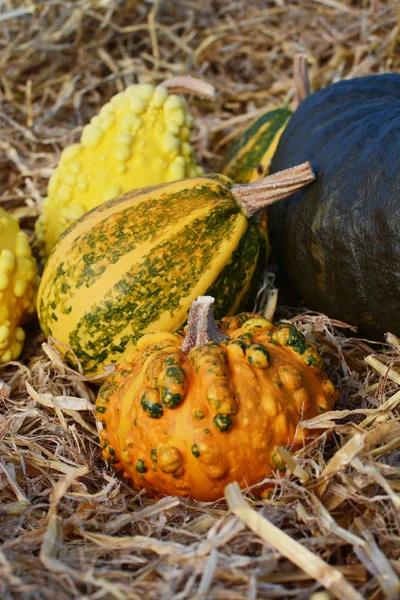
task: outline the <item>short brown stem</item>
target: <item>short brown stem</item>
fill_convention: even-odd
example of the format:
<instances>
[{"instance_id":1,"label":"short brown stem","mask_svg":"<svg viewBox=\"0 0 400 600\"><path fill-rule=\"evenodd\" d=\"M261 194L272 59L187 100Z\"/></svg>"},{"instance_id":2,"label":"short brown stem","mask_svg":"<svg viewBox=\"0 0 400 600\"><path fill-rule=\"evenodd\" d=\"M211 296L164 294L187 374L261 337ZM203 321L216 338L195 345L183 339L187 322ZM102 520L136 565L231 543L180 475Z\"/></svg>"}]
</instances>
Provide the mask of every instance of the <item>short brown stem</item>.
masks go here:
<instances>
[{"instance_id":1,"label":"short brown stem","mask_svg":"<svg viewBox=\"0 0 400 600\"><path fill-rule=\"evenodd\" d=\"M176 76L163 81L161 85L166 88L172 93L191 93L198 97L209 99L214 99L216 94L214 86L200 79L189 76Z\"/></svg>"},{"instance_id":2,"label":"short brown stem","mask_svg":"<svg viewBox=\"0 0 400 600\"><path fill-rule=\"evenodd\" d=\"M315 180L315 176L308 161L299 165L276 173L248 184L238 184L232 187L232 194L247 216L252 216L260 210L275 202L291 195L309 183Z\"/></svg>"},{"instance_id":3,"label":"short brown stem","mask_svg":"<svg viewBox=\"0 0 400 600\"><path fill-rule=\"evenodd\" d=\"M307 55L299 53L295 55L293 65L293 75L295 87L295 99L294 103L296 108L310 93L310 85L308 73Z\"/></svg>"},{"instance_id":4,"label":"short brown stem","mask_svg":"<svg viewBox=\"0 0 400 600\"><path fill-rule=\"evenodd\" d=\"M192 302L189 313L185 337L181 347L182 352L188 354L191 349L196 346L204 346L208 341L212 341L218 343L228 338L218 327L214 320L213 311L214 313L214 298L210 296L199 296L197 300Z\"/></svg>"}]
</instances>

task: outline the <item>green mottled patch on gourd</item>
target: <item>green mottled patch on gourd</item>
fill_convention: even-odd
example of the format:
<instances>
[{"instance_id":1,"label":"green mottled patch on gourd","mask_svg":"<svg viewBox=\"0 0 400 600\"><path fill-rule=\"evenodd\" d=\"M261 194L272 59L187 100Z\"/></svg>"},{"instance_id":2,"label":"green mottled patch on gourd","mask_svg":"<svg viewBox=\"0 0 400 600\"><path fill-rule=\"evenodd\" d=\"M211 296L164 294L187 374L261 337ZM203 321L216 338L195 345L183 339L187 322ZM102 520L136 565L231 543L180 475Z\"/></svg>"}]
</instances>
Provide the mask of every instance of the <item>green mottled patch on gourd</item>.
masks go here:
<instances>
[{"instance_id":1,"label":"green mottled patch on gourd","mask_svg":"<svg viewBox=\"0 0 400 600\"><path fill-rule=\"evenodd\" d=\"M269 366L270 362L270 354L264 346L260 344L253 344L246 349L246 357L249 363L255 367L260 368L265 368Z\"/></svg>"},{"instance_id":2,"label":"green mottled patch on gourd","mask_svg":"<svg viewBox=\"0 0 400 600\"><path fill-rule=\"evenodd\" d=\"M129 342L135 343L143 330L156 320L161 313L167 310L172 314L179 309L180 299L187 296L198 280L213 260L220 247L231 235L236 223L237 206L230 204L223 203L210 211L203 220L197 219L185 228L186 247L196 247L198 251L189 255L182 252L182 232L172 236L152 250L151 254L135 265L124 275L124 294L114 288L106 292L102 301L91 306L70 335L69 342L82 364L84 370L91 370L108 359L110 345L126 330L127 334L119 345L121 353ZM146 288L146 300L144 304L142 288ZM232 294L229 300L232 304Z\"/></svg>"},{"instance_id":3,"label":"green mottled patch on gourd","mask_svg":"<svg viewBox=\"0 0 400 600\"><path fill-rule=\"evenodd\" d=\"M253 342L253 334L251 333L245 333L235 338L235 339L243 344L246 350Z\"/></svg>"},{"instance_id":4,"label":"green mottled patch on gourd","mask_svg":"<svg viewBox=\"0 0 400 600\"><path fill-rule=\"evenodd\" d=\"M179 365L181 360L179 356L179 354L175 354L168 356L164 361L163 366L166 367L177 365Z\"/></svg>"},{"instance_id":5,"label":"green mottled patch on gourd","mask_svg":"<svg viewBox=\"0 0 400 600\"><path fill-rule=\"evenodd\" d=\"M232 424L232 419L228 416L230 415L218 414L214 417L213 422L215 426L219 431L224 432L228 431Z\"/></svg>"},{"instance_id":6,"label":"green mottled patch on gourd","mask_svg":"<svg viewBox=\"0 0 400 600\"><path fill-rule=\"evenodd\" d=\"M277 470L282 472L286 470L286 464L279 454L279 453L276 452L272 454L271 460L273 465Z\"/></svg>"},{"instance_id":7,"label":"green mottled patch on gourd","mask_svg":"<svg viewBox=\"0 0 400 600\"><path fill-rule=\"evenodd\" d=\"M183 394L170 392L170 389L166 387L162 387L160 391L161 399L162 403L166 408L173 409L177 408L181 404L183 400Z\"/></svg>"},{"instance_id":8,"label":"green mottled patch on gourd","mask_svg":"<svg viewBox=\"0 0 400 600\"><path fill-rule=\"evenodd\" d=\"M141 406L142 408L150 418L157 419L161 418L163 415L163 407L161 403L154 400L154 396L159 394L154 390L146 390L143 394L141 400Z\"/></svg>"},{"instance_id":9,"label":"green mottled patch on gourd","mask_svg":"<svg viewBox=\"0 0 400 600\"><path fill-rule=\"evenodd\" d=\"M147 468L143 459L139 458L136 463L135 467L137 472L139 473L143 473L147 472Z\"/></svg>"},{"instance_id":10,"label":"green mottled patch on gourd","mask_svg":"<svg viewBox=\"0 0 400 600\"><path fill-rule=\"evenodd\" d=\"M204 294L215 298L214 313L216 318L221 318L232 313L232 301L242 294L241 299L239 304L235 309L235 313L248 308L249 299L253 297L258 286L262 272L263 272L268 251L268 243L264 232L257 223L249 222L248 227L230 261L224 268L217 279ZM249 283L247 290L242 295L245 281Z\"/></svg>"},{"instance_id":11,"label":"green mottled patch on gourd","mask_svg":"<svg viewBox=\"0 0 400 600\"><path fill-rule=\"evenodd\" d=\"M275 137L287 121L291 114L289 110L282 108L264 114L258 119L241 135L237 139L230 148L225 160L227 166L237 155L237 159L227 168L227 172L232 179L237 182L244 183L250 181L249 176L258 165L263 163L263 159L270 147ZM265 174L261 171L260 177Z\"/></svg>"},{"instance_id":12,"label":"green mottled patch on gourd","mask_svg":"<svg viewBox=\"0 0 400 600\"><path fill-rule=\"evenodd\" d=\"M195 456L197 459L200 455L200 451L197 445L195 444L193 445L192 445L191 449L193 456Z\"/></svg>"},{"instance_id":13,"label":"green mottled patch on gourd","mask_svg":"<svg viewBox=\"0 0 400 600\"><path fill-rule=\"evenodd\" d=\"M257 333L261 330L267 331L267 330L275 328L272 323L266 319L262 318L251 318L244 323L243 324L243 329L253 334Z\"/></svg>"},{"instance_id":14,"label":"green mottled patch on gourd","mask_svg":"<svg viewBox=\"0 0 400 600\"><path fill-rule=\"evenodd\" d=\"M244 355L246 351L246 346L242 340L238 339L235 339L231 341L230 340L229 345L239 347L242 351Z\"/></svg>"},{"instance_id":15,"label":"green mottled patch on gourd","mask_svg":"<svg viewBox=\"0 0 400 600\"><path fill-rule=\"evenodd\" d=\"M193 414L193 418L199 420L205 419L204 418L205 416L203 411L201 410L196 410Z\"/></svg>"},{"instance_id":16,"label":"green mottled patch on gourd","mask_svg":"<svg viewBox=\"0 0 400 600\"><path fill-rule=\"evenodd\" d=\"M201 207L215 204L216 190L205 184L201 184L193 188L187 188L174 193L174 202L171 202L171 194L168 190L159 196L153 196L149 199L140 203L121 208L117 215L111 215L100 222L87 233L76 240L71 246L72 255L69 264L69 274L79 289L82 285L90 288L110 265L117 263L120 258L134 250L136 246L144 242L149 243L160 236L160 231L167 230L171 223L178 223L199 206L199 200L201 196ZM227 191L225 186L218 186L218 197L226 197ZM72 262L73 254L83 258L78 262ZM124 282L120 281L120 286L123 293ZM71 270L75 269L75 276Z\"/></svg>"},{"instance_id":17,"label":"green mottled patch on gourd","mask_svg":"<svg viewBox=\"0 0 400 600\"><path fill-rule=\"evenodd\" d=\"M150 454L152 462L156 464L157 462L158 464L158 454L157 449L153 448L152 447Z\"/></svg>"},{"instance_id":18,"label":"green mottled patch on gourd","mask_svg":"<svg viewBox=\"0 0 400 600\"><path fill-rule=\"evenodd\" d=\"M185 386L186 380L186 375L184 370L180 366L175 364L167 367L165 373L163 380L166 385L174 385Z\"/></svg>"},{"instance_id":19,"label":"green mottled patch on gourd","mask_svg":"<svg viewBox=\"0 0 400 600\"><path fill-rule=\"evenodd\" d=\"M113 448L110 446L108 446L108 456L107 460L108 464L112 465L117 463L118 461L118 459L116 457L114 448Z\"/></svg>"}]
</instances>

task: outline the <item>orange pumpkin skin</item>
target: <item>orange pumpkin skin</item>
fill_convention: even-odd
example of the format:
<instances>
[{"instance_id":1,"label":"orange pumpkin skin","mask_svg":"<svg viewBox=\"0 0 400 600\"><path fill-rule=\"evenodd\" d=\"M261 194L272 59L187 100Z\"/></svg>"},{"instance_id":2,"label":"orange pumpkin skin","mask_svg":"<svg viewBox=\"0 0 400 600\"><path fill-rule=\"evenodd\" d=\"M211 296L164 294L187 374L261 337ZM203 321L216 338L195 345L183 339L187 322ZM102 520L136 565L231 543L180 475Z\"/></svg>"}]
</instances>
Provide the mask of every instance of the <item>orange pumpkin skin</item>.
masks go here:
<instances>
[{"instance_id":1,"label":"orange pumpkin skin","mask_svg":"<svg viewBox=\"0 0 400 600\"><path fill-rule=\"evenodd\" d=\"M285 323L276 326L259 315L247 313L222 319L221 330L230 337L220 343L208 342L203 346L194 346L187 355L180 350L184 336L170 333L147 334L139 341L137 351L131 362L120 365L100 389L96 404L98 418L104 425L100 435L103 456L133 482L136 488L145 488L154 495L174 495L189 496L201 501L211 501L220 498L226 485L235 480L243 487L259 484L275 467L282 468L276 447L283 446L294 450L302 445L307 435L300 422L332 408L337 396L336 390L324 371L322 360L313 344L309 343L292 325ZM256 493L264 491L261 485Z\"/></svg>"}]
</instances>

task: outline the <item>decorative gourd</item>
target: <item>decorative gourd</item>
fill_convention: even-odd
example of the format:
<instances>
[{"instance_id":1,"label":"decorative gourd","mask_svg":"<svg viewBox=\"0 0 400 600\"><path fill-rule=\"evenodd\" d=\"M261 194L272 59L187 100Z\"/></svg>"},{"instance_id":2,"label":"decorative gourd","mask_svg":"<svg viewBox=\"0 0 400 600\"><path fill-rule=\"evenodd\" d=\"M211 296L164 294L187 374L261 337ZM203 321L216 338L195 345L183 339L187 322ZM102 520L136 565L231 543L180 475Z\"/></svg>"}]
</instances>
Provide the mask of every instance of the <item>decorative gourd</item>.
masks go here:
<instances>
[{"instance_id":1,"label":"decorative gourd","mask_svg":"<svg viewBox=\"0 0 400 600\"><path fill-rule=\"evenodd\" d=\"M267 175L269 171L269 167L280 138L292 113L289 107L285 106L274 110L265 112L237 137L225 156L222 169L222 173L239 183L249 183ZM306 55L296 54L294 59L293 70L296 96L295 101L295 107L309 94L309 86Z\"/></svg>"},{"instance_id":2,"label":"decorative gourd","mask_svg":"<svg viewBox=\"0 0 400 600\"><path fill-rule=\"evenodd\" d=\"M168 182L198 175L204 171L198 165L189 139L191 131L192 119L185 101L182 97L168 92L168 80L165 85L138 84L127 87L125 91L116 94L84 128L80 142L67 148L62 152L59 163L49 181L48 194L44 201L42 213L36 223L36 234L42 253L47 257L61 234L69 224L97 205L133 189ZM198 93L200 87L194 78L175 78L178 82L183 79L182 88Z\"/></svg>"},{"instance_id":3,"label":"decorative gourd","mask_svg":"<svg viewBox=\"0 0 400 600\"><path fill-rule=\"evenodd\" d=\"M223 165L222 172L235 181L241 183L248 183L256 180L268 174L270 163L279 141L281 135L289 119L291 112L288 108L284 107L264 113L243 132L236 139L226 154Z\"/></svg>"},{"instance_id":4,"label":"decorative gourd","mask_svg":"<svg viewBox=\"0 0 400 600\"><path fill-rule=\"evenodd\" d=\"M222 319L221 330L217 326L212 316L213 298L203 297L192 304L185 337L179 334L159 333L145 335L139 342L131 362L120 365L99 391L96 403L97 417L104 426L100 433L102 453L109 463L124 471L137 488L145 488L155 495L189 495L198 500L211 501L223 496L223 487L235 479L243 487L257 485L274 468L285 469L277 448L281 446L294 450L302 445L308 434L300 422L332 408L337 396L335 388L323 370L323 362L315 346L289 323L274 324L259 315L248 313Z\"/></svg>"},{"instance_id":5,"label":"decorative gourd","mask_svg":"<svg viewBox=\"0 0 400 600\"><path fill-rule=\"evenodd\" d=\"M400 75L379 75L338 82L307 97L292 116L282 136L270 168L275 172L309 158L317 177L316 182L268 211L272 247L277 258L308 307L357 326L362 334L379 339L388 331L400 336L400 172L398 162L400 151L399 127L400 123Z\"/></svg>"},{"instance_id":6,"label":"decorative gourd","mask_svg":"<svg viewBox=\"0 0 400 600\"><path fill-rule=\"evenodd\" d=\"M44 333L71 347L87 375L102 373L104 365L126 360L142 333L155 331L173 331L185 322L190 304L199 294L212 293L217 299L217 316L232 314L253 302L267 258L267 240L265 231L248 217L261 207L286 195L313 180L313 174L306 163L289 171L246 186L236 184L222 175L209 175L134 191L95 208L74 224L65 232L48 260L44 270L38 295L38 314ZM63 345L59 350L69 359L73 358Z\"/></svg>"},{"instance_id":7,"label":"decorative gourd","mask_svg":"<svg viewBox=\"0 0 400 600\"><path fill-rule=\"evenodd\" d=\"M0 363L5 363L18 358L23 346L25 335L21 325L29 319L35 312L35 299L38 283L38 277L36 263L32 255L27 235L20 230L18 222L9 214L0 207Z\"/></svg>"}]
</instances>

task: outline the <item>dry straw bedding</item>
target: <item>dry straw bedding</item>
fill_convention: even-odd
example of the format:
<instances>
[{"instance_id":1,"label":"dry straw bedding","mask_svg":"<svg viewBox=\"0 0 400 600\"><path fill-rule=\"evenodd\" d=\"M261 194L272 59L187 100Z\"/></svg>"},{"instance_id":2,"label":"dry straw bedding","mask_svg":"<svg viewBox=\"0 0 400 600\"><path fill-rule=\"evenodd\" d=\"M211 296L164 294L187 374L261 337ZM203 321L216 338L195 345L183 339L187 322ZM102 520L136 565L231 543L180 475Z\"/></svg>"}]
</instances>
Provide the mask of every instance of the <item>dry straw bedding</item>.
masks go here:
<instances>
[{"instance_id":1,"label":"dry straw bedding","mask_svg":"<svg viewBox=\"0 0 400 600\"><path fill-rule=\"evenodd\" d=\"M170 497L155 501L142 491L134 491L101 461L93 412L95 393L78 374L66 368L44 341L35 322L28 327L28 339L21 359L0 369L0 377L11 387L0 390L0 598L5 599L168 599L227 600L281 598L397 600L400 596L400 428L398 408L400 397L400 341L391 335L382 347L357 338L355 333L324 317L303 310L289 313L280 308L281 314L292 316L306 333L321 342L327 369L341 391L338 408L309 424L323 428L321 437L287 460L288 469L283 479L271 476L272 494L269 501L255 501L249 490L242 495L231 485L226 499L211 505ZM63 148L78 139L82 126L110 96L133 82L159 82L169 76L189 73L214 83L218 93L215 101L191 101L196 120L194 142L203 165L214 171L228 139L262 108L292 101L292 57L299 51L309 54L311 82L314 89L344 77L399 70L400 62L397 2L320 0L231 1L181 0L170 2L146 2L107 0L3 0L0 4L0 83L1 89L0 206L18 215L25 230L32 233L49 177Z\"/></svg>"}]
</instances>

